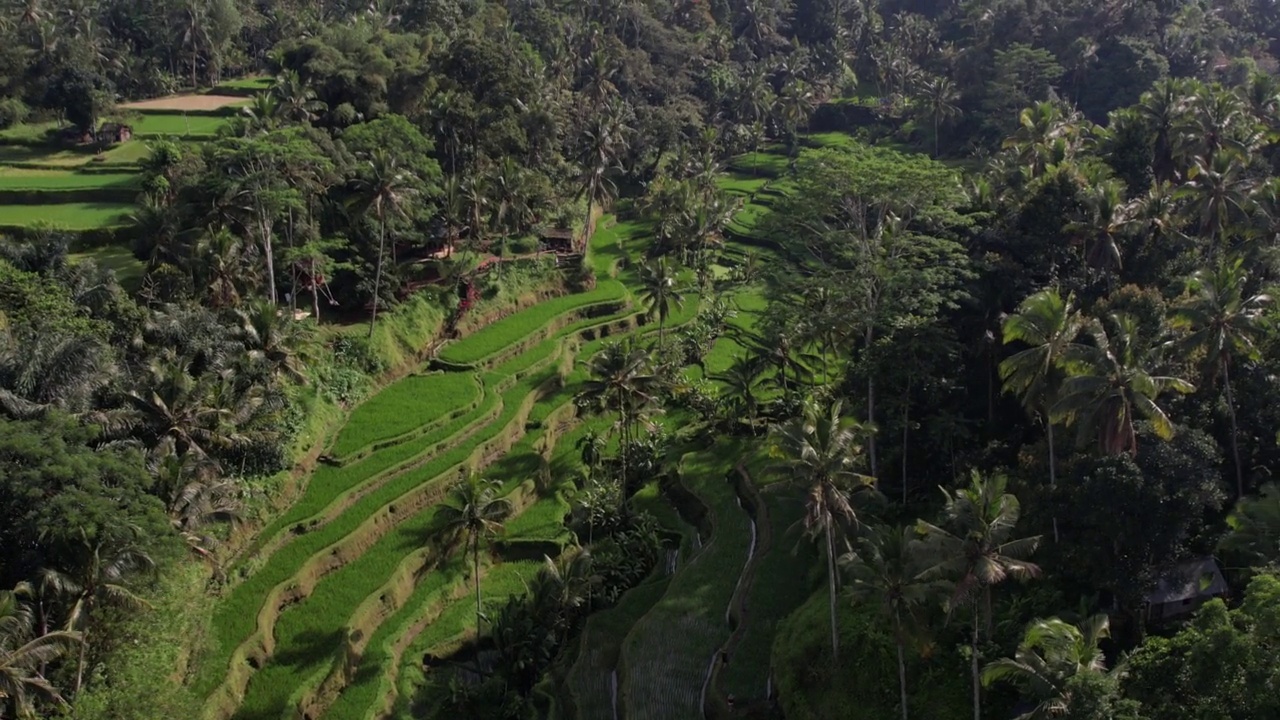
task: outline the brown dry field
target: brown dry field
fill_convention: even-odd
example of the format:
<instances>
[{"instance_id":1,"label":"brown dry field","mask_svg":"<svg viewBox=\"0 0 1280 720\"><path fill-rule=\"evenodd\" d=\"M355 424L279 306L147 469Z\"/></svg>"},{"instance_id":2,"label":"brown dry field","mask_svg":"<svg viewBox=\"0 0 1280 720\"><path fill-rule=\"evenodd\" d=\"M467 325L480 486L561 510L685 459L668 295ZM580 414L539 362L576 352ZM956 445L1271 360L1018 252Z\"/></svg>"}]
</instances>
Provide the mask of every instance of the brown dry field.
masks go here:
<instances>
[{"instance_id":1,"label":"brown dry field","mask_svg":"<svg viewBox=\"0 0 1280 720\"><path fill-rule=\"evenodd\" d=\"M171 110L175 111L196 110L214 110L245 101L243 97L220 95L181 95L123 104L121 108L141 110Z\"/></svg>"}]
</instances>

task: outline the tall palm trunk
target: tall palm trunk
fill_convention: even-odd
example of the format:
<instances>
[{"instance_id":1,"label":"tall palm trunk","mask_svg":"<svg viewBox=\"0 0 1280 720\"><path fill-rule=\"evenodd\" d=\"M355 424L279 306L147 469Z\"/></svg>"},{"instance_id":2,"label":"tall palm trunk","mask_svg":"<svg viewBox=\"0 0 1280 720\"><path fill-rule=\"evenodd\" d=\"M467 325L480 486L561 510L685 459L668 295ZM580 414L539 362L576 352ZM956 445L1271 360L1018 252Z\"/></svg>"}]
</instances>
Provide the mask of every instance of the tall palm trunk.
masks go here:
<instances>
[{"instance_id":1,"label":"tall palm trunk","mask_svg":"<svg viewBox=\"0 0 1280 720\"><path fill-rule=\"evenodd\" d=\"M88 629L86 627L81 636L78 658L76 680L74 688L74 694L78 698L83 683L83 679L86 662L86 656Z\"/></svg>"},{"instance_id":2,"label":"tall palm trunk","mask_svg":"<svg viewBox=\"0 0 1280 720\"><path fill-rule=\"evenodd\" d=\"M266 265L269 299L273 305L278 302L278 298L275 277L273 242L270 220L265 215L265 210L260 209L259 219Z\"/></svg>"},{"instance_id":3,"label":"tall palm trunk","mask_svg":"<svg viewBox=\"0 0 1280 720\"><path fill-rule=\"evenodd\" d=\"M912 377L909 373L906 391L906 398L903 407L902 474L902 501L904 508L907 504L908 500L908 494L909 420L910 400L912 381Z\"/></svg>"},{"instance_id":4,"label":"tall palm trunk","mask_svg":"<svg viewBox=\"0 0 1280 720\"><path fill-rule=\"evenodd\" d=\"M377 318L380 296L380 287L383 270L386 232L386 225L385 214L380 210L380 237L378 257L375 275L375 283L373 297L373 305L370 326L369 337L372 338L374 333Z\"/></svg>"},{"instance_id":5,"label":"tall palm trunk","mask_svg":"<svg viewBox=\"0 0 1280 720\"><path fill-rule=\"evenodd\" d=\"M1049 471L1051 488L1056 487L1056 465L1055 448L1053 430L1053 422L1046 410L1045 415L1046 419ZM1052 524L1054 540L1055 543L1059 542L1059 533L1057 517L1055 512L1052 518Z\"/></svg>"},{"instance_id":6,"label":"tall palm trunk","mask_svg":"<svg viewBox=\"0 0 1280 720\"><path fill-rule=\"evenodd\" d=\"M1243 476L1238 441L1238 435L1237 418L1229 372L1229 362L1224 358L1222 365L1224 384L1231 426L1231 434L1232 448L1237 484L1237 499L1243 498Z\"/></svg>"},{"instance_id":7,"label":"tall palm trunk","mask_svg":"<svg viewBox=\"0 0 1280 720\"><path fill-rule=\"evenodd\" d=\"M895 634L900 691L900 700L902 720L908 720L908 705L907 684L905 663L904 642L902 628L901 609L895 607Z\"/></svg>"},{"instance_id":8,"label":"tall palm trunk","mask_svg":"<svg viewBox=\"0 0 1280 720\"><path fill-rule=\"evenodd\" d=\"M828 523L825 533L826 537L829 587L829 608L831 631L831 638L833 654L833 661L838 662L839 658L838 643L838 634L836 616L836 597L837 593L836 582L836 570L834 554L834 540L830 523Z\"/></svg>"},{"instance_id":9,"label":"tall palm trunk","mask_svg":"<svg viewBox=\"0 0 1280 720\"><path fill-rule=\"evenodd\" d=\"M867 386L867 420L869 425L875 425L875 382L873 373L868 373ZM877 452L875 434L873 433L868 436L868 457L872 476L876 477L878 473ZM868 353L874 340L874 329L869 323L865 331L865 349Z\"/></svg>"},{"instance_id":10,"label":"tall palm trunk","mask_svg":"<svg viewBox=\"0 0 1280 720\"><path fill-rule=\"evenodd\" d=\"M971 667L973 716L974 720L981 720L981 690L978 653L978 620L976 608L971 638Z\"/></svg>"},{"instance_id":11,"label":"tall palm trunk","mask_svg":"<svg viewBox=\"0 0 1280 720\"><path fill-rule=\"evenodd\" d=\"M479 568L479 560L478 555L480 538L478 533L473 536L473 578L475 587L476 599L476 623L477 635L479 635L481 627L482 607Z\"/></svg>"}]
</instances>

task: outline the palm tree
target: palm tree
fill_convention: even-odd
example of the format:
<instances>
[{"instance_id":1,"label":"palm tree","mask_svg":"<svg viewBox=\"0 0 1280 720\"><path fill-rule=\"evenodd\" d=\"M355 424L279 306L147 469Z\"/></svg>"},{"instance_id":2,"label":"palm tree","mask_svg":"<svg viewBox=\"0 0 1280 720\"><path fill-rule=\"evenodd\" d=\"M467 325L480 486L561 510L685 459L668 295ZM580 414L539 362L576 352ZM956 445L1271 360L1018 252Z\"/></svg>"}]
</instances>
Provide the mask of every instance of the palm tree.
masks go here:
<instances>
[{"instance_id":1,"label":"palm tree","mask_svg":"<svg viewBox=\"0 0 1280 720\"><path fill-rule=\"evenodd\" d=\"M987 665L982 672L982 681L985 687L1001 680L1019 686L1025 696L1037 703L1033 709L1018 716L1017 720L1050 720L1070 713L1072 702L1070 680L1082 674L1103 674L1107 672L1105 656L1098 646L1101 640L1110 637L1108 615L1098 613L1076 626L1057 618L1036 621L1027 628L1013 658L1001 658Z\"/></svg>"},{"instance_id":2,"label":"palm tree","mask_svg":"<svg viewBox=\"0 0 1280 720\"><path fill-rule=\"evenodd\" d=\"M608 176L609 170L616 166L618 158L627 146L625 118L626 106L622 101L611 101L593 116L593 124L583 132L584 146L581 163L583 170L581 180L587 203L587 209L583 232L583 247L592 235L594 207L599 203L603 203L614 188Z\"/></svg>"},{"instance_id":3,"label":"palm tree","mask_svg":"<svg viewBox=\"0 0 1280 720\"><path fill-rule=\"evenodd\" d=\"M624 489L621 502L627 503L626 485L628 477L630 446L635 435L638 422L654 400L654 391L658 381L651 371L649 353L633 344L623 345L614 343L608 346L591 360L589 367L590 378L577 396L578 405L602 407L619 414L618 428L621 436L620 455L622 466L621 484Z\"/></svg>"},{"instance_id":4,"label":"palm tree","mask_svg":"<svg viewBox=\"0 0 1280 720\"><path fill-rule=\"evenodd\" d=\"M1155 401L1166 389L1185 394L1195 391L1194 385L1181 378L1153 374L1158 352L1163 346L1150 344L1140 335L1135 318L1123 313L1111 315L1112 333L1096 320L1088 324L1087 331L1094 341L1093 346L1077 345L1070 348L1066 360L1070 376L1062 383L1059 398L1050 411L1051 420L1070 422L1083 418L1080 428L1083 437L1090 431L1096 431L1100 449L1106 454L1137 453L1135 419L1139 416L1148 420L1159 438L1167 439L1173 436L1173 424Z\"/></svg>"},{"instance_id":5,"label":"palm tree","mask_svg":"<svg viewBox=\"0 0 1280 720\"><path fill-rule=\"evenodd\" d=\"M279 96L274 93L260 93L254 94L250 104L241 108L241 113L248 121L249 125L253 130L264 131L272 129L275 125L282 112L282 106Z\"/></svg>"},{"instance_id":6,"label":"palm tree","mask_svg":"<svg viewBox=\"0 0 1280 720\"><path fill-rule=\"evenodd\" d=\"M14 591L0 591L0 717L38 718L34 701L41 699L63 706L67 704L60 692L42 675L42 668L48 663L59 658L77 644L82 644L80 633L72 631L58 631L42 634L37 630L34 615L29 606L21 601L20 597L27 589L23 584Z\"/></svg>"},{"instance_id":7,"label":"palm tree","mask_svg":"<svg viewBox=\"0 0 1280 720\"><path fill-rule=\"evenodd\" d=\"M91 411L95 400L120 373L112 350L103 341L92 336L67 335L57 331L30 331L13 333L0 329L0 412L19 419L33 418L50 409L58 409L75 415Z\"/></svg>"},{"instance_id":8,"label":"palm tree","mask_svg":"<svg viewBox=\"0 0 1280 720\"><path fill-rule=\"evenodd\" d=\"M1211 256L1215 255L1228 232L1247 215L1250 204L1250 193L1255 183L1246 176L1244 163L1236 153L1218 153L1211 161L1197 157L1188 173L1188 182L1176 191L1175 198L1186 201L1186 209L1193 219L1198 220L1200 233L1208 239L1210 244L1209 251Z\"/></svg>"},{"instance_id":9,"label":"palm tree","mask_svg":"<svg viewBox=\"0 0 1280 720\"><path fill-rule=\"evenodd\" d=\"M607 444L603 436L593 429L588 431L576 441L575 446L579 451L580 458L588 473L588 480L594 480L604 455Z\"/></svg>"},{"instance_id":10,"label":"palm tree","mask_svg":"<svg viewBox=\"0 0 1280 720\"><path fill-rule=\"evenodd\" d=\"M397 157L384 148L377 148L365 160L365 173L356 179L356 203L364 213L372 212L377 220L379 228L379 243L372 303L369 336L372 337L375 330L381 290L389 217L404 214L404 203L417 192L417 179L411 170L402 168Z\"/></svg>"},{"instance_id":11,"label":"palm tree","mask_svg":"<svg viewBox=\"0 0 1280 720\"><path fill-rule=\"evenodd\" d=\"M905 649L910 627L915 622L917 613L934 599L941 590L940 582L924 579L920 553L921 545L914 526L879 530L870 537L860 538L853 552L845 554L841 560L849 585L849 590L854 599L875 602L892 623L897 653L900 688L900 701L903 720L908 720L908 704Z\"/></svg>"},{"instance_id":12,"label":"palm tree","mask_svg":"<svg viewBox=\"0 0 1280 720\"><path fill-rule=\"evenodd\" d=\"M1122 253L1119 242L1119 237L1128 225L1129 206L1125 202L1122 183L1117 180L1108 180L1094 185L1086 191L1085 200L1087 215L1086 220L1069 223L1065 230L1083 239L1085 259L1090 266L1114 271L1123 268Z\"/></svg>"},{"instance_id":13,"label":"palm tree","mask_svg":"<svg viewBox=\"0 0 1280 720\"><path fill-rule=\"evenodd\" d=\"M971 661L974 720L981 720L981 709L978 644L981 626L985 625L990 636L992 621L992 593L994 586L1010 578L1020 579L1038 576L1040 567L1025 560L1039 546L1040 536L1017 538L1013 536L1020 517L1020 504L1015 496L1006 492L1007 480L1002 474L986 478L974 470L968 486L953 493L943 490L946 500L942 525L934 525L922 520L917 523L918 531L925 536L927 554L934 562L922 575L925 579L951 581L953 589L948 604L949 609L968 604L972 610Z\"/></svg>"},{"instance_id":14,"label":"palm tree","mask_svg":"<svg viewBox=\"0 0 1280 720\"><path fill-rule=\"evenodd\" d=\"M960 108L955 104L959 99L959 93L954 83L945 76L934 76L920 87L920 99L933 122L935 146L934 158L940 156L940 128L942 122L958 116L961 112Z\"/></svg>"},{"instance_id":15,"label":"palm tree","mask_svg":"<svg viewBox=\"0 0 1280 720\"><path fill-rule=\"evenodd\" d=\"M317 99L317 94L307 81L303 80L296 70L290 70L276 78L271 91L273 96L277 101L277 114L291 121L309 124L317 118L318 114L328 109L327 104Z\"/></svg>"},{"instance_id":16,"label":"palm tree","mask_svg":"<svg viewBox=\"0 0 1280 720\"><path fill-rule=\"evenodd\" d=\"M1074 296L1063 297L1057 289L1045 289L1027 298L1019 307L1017 312L1006 319L1003 325L1003 339L1005 344L1020 342L1031 346L1002 361L998 369L1005 391L1018 395L1025 409L1038 413L1046 425L1050 486L1056 486L1056 459L1053 430L1054 423L1050 412L1061 376L1061 365L1087 323L1075 306ZM1055 541L1057 535L1055 519Z\"/></svg>"},{"instance_id":17,"label":"palm tree","mask_svg":"<svg viewBox=\"0 0 1280 720\"><path fill-rule=\"evenodd\" d=\"M1205 375L1211 378L1221 375L1231 424L1233 458L1237 482L1237 498L1243 497L1243 473L1238 443L1237 417L1230 376L1232 359L1255 359L1260 355L1255 343L1263 333L1262 314L1273 301L1269 294L1257 294L1246 297L1249 277L1241 258L1230 258L1213 270L1200 270L1193 274L1188 283L1193 295L1177 308L1172 319L1174 328L1187 330L1190 334L1179 343L1187 350L1204 352Z\"/></svg>"},{"instance_id":18,"label":"palm tree","mask_svg":"<svg viewBox=\"0 0 1280 720\"><path fill-rule=\"evenodd\" d=\"M665 346L665 324L673 305L677 308L682 307L684 299L680 289L676 287L677 276L670 268L664 256L645 264L641 269L640 278L642 287L640 299L646 308L646 317L651 319L656 316L659 324L659 347Z\"/></svg>"},{"instance_id":19,"label":"palm tree","mask_svg":"<svg viewBox=\"0 0 1280 720\"><path fill-rule=\"evenodd\" d=\"M437 513L438 522L445 537L471 545L476 601L477 632L483 616L480 584L479 549L483 540L494 535L502 526L502 521L510 514L512 507L509 500L497 496L499 485L496 481L483 479L473 472L453 487L445 504L440 507Z\"/></svg>"},{"instance_id":20,"label":"palm tree","mask_svg":"<svg viewBox=\"0 0 1280 720\"><path fill-rule=\"evenodd\" d=\"M822 537L826 552L833 659L838 660L838 634L835 609L838 582L836 540L845 525L858 525L859 517L850 495L858 490L871 490L874 479L855 470L863 455L859 441L870 432L870 428L842 415L842 401L836 400L823 407L810 399L805 404L801 415L771 429L771 455L782 458L782 467L789 473L791 481L807 488L806 512L803 522L806 533L812 538Z\"/></svg>"},{"instance_id":21,"label":"palm tree","mask_svg":"<svg viewBox=\"0 0 1280 720\"><path fill-rule=\"evenodd\" d=\"M756 435L756 422L759 405L759 397L764 381L761 363L744 355L737 357L727 370L716 379L724 384L723 393L726 398L736 402L741 409L745 411L753 435Z\"/></svg>"},{"instance_id":22,"label":"palm tree","mask_svg":"<svg viewBox=\"0 0 1280 720\"><path fill-rule=\"evenodd\" d=\"M152 571L155 562L145 551L133 544L133 540L110 541L101 537L93 539L82 528L81 535L88 562L74 574L52 569L41 570L41 581L68 604L66 625L68 629L78 630L81 638L74 693L79 693L83 683L89 632L96 619L95 614L99 608L106 606L132 610L137 610L151 607L146 601L129 589L125 583L133 576ZM140 533L136 527L129 526L128 530L135 540Z\"/></svg>"},{"instance_id":23,"label":"palm tree","mask_svg":"<svg viewBox=\"0 0 1280 720\"><path fill-rule=\"evenodd\" d=\"M1154 177L1157 183L1172 182L1176 174L1175 151L1179 138L1179 130L1187 104L1188 80L1169 78L1157 82L1155 86L1141 97L1137 110L1154 136L1154 148L1152 166Z\"/></svg>"},{"instance_id":24,"label":"palm tree","mask_svg":"<svg viewBox=\"0 0 1280 720\"><path fill-rule=\"evenodd\" d=\"M237 386L233 369L192 375L192 360L163 355L151 362L135 380L135 387L122 396L124 407L91 414L91 419L106 427L109 435L136 439L152 453L175 452L179 455L194 454L198 457L207 457L213 451L232 447L245 441L244 427L268 407L268 399L259 385L244 389Z\"/></svg>"},{"instance_id":25,"label":"palm tree","mask_svg":"<svg viewBox=\"0 0 1280 720\"><path fill-rule=\"evenodd\" d=\"M236 335L244 346L250 360L266 364L274 376L285 376L301 384L305 384L306 380L297 350L302 345L303 339L300 332L302 326L282 314L277 305L258 299L246 308L237 309L234 314L238 324Z\"/></svg>"}]
</instances>

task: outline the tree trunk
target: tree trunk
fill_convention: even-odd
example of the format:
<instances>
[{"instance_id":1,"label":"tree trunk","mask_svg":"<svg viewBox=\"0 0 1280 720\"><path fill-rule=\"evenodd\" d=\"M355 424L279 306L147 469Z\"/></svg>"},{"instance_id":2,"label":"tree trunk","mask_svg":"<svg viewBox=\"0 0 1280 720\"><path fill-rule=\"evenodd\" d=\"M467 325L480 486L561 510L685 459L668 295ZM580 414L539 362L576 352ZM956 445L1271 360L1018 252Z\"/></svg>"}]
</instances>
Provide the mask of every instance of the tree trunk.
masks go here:
<instances>
[{"instance_id":1,"label":"tree trunk","mask_svg":"<svg viewBox=\"0 0 1280 720\"><path fill-rule=\"evenodd\" d=\"M477 636L479 636L481 628L482 608L479 569L479 563L478 554L480 538L477 533L473 538L473 577L476 595L476 624Z\"/></svg>"},{"instance_id":2,"label":"tree trunk","mask_svg":"<svg viewBox=\"0 0 1280 720\"><path fill-rule=\"evenodd\" d=\"M874 427L875 419L875 386L874 373L869 372L867 382L867 422ZM878 476L878 467L875 434L871 433L868 438L868 455L872 477ZM865 345L864 350L868 353L874 338L874 328L869 324L865 331Z\"/></svg>"},{"instance_id":3,"label":"tree trunk","mask_svg":"<svg viewBox=\"0 0 1280 720\"><path fill-rule=\"evenodd\" d=\"M263 214L261 222L261 227L263 238L264 251L267 269L268 290L271 303L274 305L278 303L278 299L274 269L274 257L272 235L270 228L271 224Z\"/></svg>"},{"instance_id":4,"label":"tree trunk","mask_svg":"<svg viewBox=\"0 0 1280 720\"><path fill-rule=\"evenodd\" d=\"M905 401L903 407L902 477L902 501L904 508L908 503L908 455L910 397L912 381L912 377L908 374L908 381Z\"/></svg>"},{"instance_id":5,"label":"tree trunk","mask_svg":"<svg viewBox=\"0 0 1280 720\"><path fill-rule=\"evenodd\" d=\"M834 541L830 524L825 531L826 538L829 588L829 608L831 631L831 638L833 654L833 661L838 662L838 636L836 616L836 568L834 554Z\"/></svg>"},{"instance_id":6,"label":"tree trunk","mask_svg":"<svg viewBox=\"0 0 1280 720\"><path fill-rule=\"evenodd\" d=\"M971 661L973 716L974 720L981 720L981 693L978 651L978 621L977 614L975 611L974 625L971 637Z\"/></svg>"},{"instance_id":7,"label":"tree trunk","mask_svg":"<svg viewBox=\"0 0 1280 720\"><path fill-rule=\"evenodd\" d=\"M935 148L934 159L937 159L940 153L940 144L939 133L940 119L939 114L935 109L934 118L935 142Z\"/></svg>"},{"instance_id":8,"label":"tree trunk","mask_svg":"<svg viewBox=\"0 0 1280 720\"><path fill-rule=\"evenodd\" d=\"M1237 500L1243 497L1243 475L1238 444L1238 436L1237 417L1229 372L1229 363L1224 359L1222 366L1225 390L1231 426L1231 435L1233 458L1235 469L1237 485Z\"/></svg>"},{"instance_id":9,"label":"tree trunk","mask_svg":"<svg viewBox=\"0 0 1280 720\"><path fill-rule=\"evenodd\" d=\"M86 661L86 657L88 630L87 625L82 633L78 657L77 672L74 690L74 695L78 698L83 682L83 678Z\"/></svg>"},{"instance_id":10,"label":"tree trunk","mask_svg":"<svg viewBox=\"0 0 1280 720\"><path fill-rule=\"evenodd\" d=\"M373 305L370 326L369 337L372 338L375 330L378 309L380 297L380 287L383 269L386 231L386 226L385 217L381 217L380 222L381 226L379 248L377 264L375 275L375 283L373 297Z\"/></svg>"},{"instance_id":11,"label":"tree trunk","mask_svg":"<svg viewBox=\"0 0 1280 720\"><path fill-rule=\"evenodd\" d=\"M1056 487L1056 465L1055 450L1053 430L1053 422L1046 410L1045 416L1046 420L1050 482L1051 488ZM1052 516L1052 524L1054 540L1055 543L1059 542L1059 531L1056 513Z\"/></svg>"},{"instance_id":12,"label":"tree trunk","mask_svg":"<svg viewBox=\"0 0 1280 720\"><path fill-rule=\"evenodd\" d=\"M902 623L900 609L895 608L895 636L897 651L898 672L900 687L900 699L902 720L908 720L908 705L907 684L904 651L904 644L901 627Z\"/></svg>"}]
</instances>

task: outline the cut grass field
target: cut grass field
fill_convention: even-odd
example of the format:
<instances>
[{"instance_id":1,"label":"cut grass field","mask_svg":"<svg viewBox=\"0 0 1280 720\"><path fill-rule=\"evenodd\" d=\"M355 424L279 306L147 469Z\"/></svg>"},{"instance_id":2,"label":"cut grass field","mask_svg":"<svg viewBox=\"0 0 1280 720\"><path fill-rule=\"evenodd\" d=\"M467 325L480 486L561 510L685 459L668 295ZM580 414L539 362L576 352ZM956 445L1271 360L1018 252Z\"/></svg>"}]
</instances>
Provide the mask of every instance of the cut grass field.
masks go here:
<instances>
[{"instance_id":1,"label":"cut grass field","mask_svg":"<svg viewBox=\"0 0 1280 720\"><path fill-rule=\"evenodd\" d=\"M136 208L132 205L119 203L77 202L45 205L0 204L0 227L32 227L43 226L60 229L83 230L120 226L124 224L128 215Z\"/></svg>"},{"instance_id":2,"label":"cut grass field","mask_svg":"<svg viewBox=\"0 0 1280 720\"><path fill-rule=\"evenodd\" d=\"M719 441L714 448L684 456L680 473L686 486L713 511L711 542L673 578L664 596L631 630L623 647L620 672L626 717L635 720L702 717L701 694L711 659L730 636L726 613L746 560L750 539L750 520L739 505L733 485L725 479L748 448L745 439Z\"/></svg>"},{"instance_id":3,"label":"cut grass field","mask_svg":"<svg viewBox=\"0 0 1280 720\"><path fill-rule=\"evenodd\" d=\"M435 373L411 376L393 384L365 402L354 410L336 440L331 451L335 457L344 458L378 443L394 440L443 418L477 401L481 395L481 390L474 378L452 374Z\"/></svg>"},{"instance_id":4,"label":"cut grass field","mask_svg":"<svg viewBox=\"0 0 1280 720\"><path fill-rule=\"evenodd\" d=\"M141 137L175 136L180 137L212 137L229 121L226 117L183 114L185 113L145 113L131 121L134 134Z\"/></svg>"}]
</instances>

